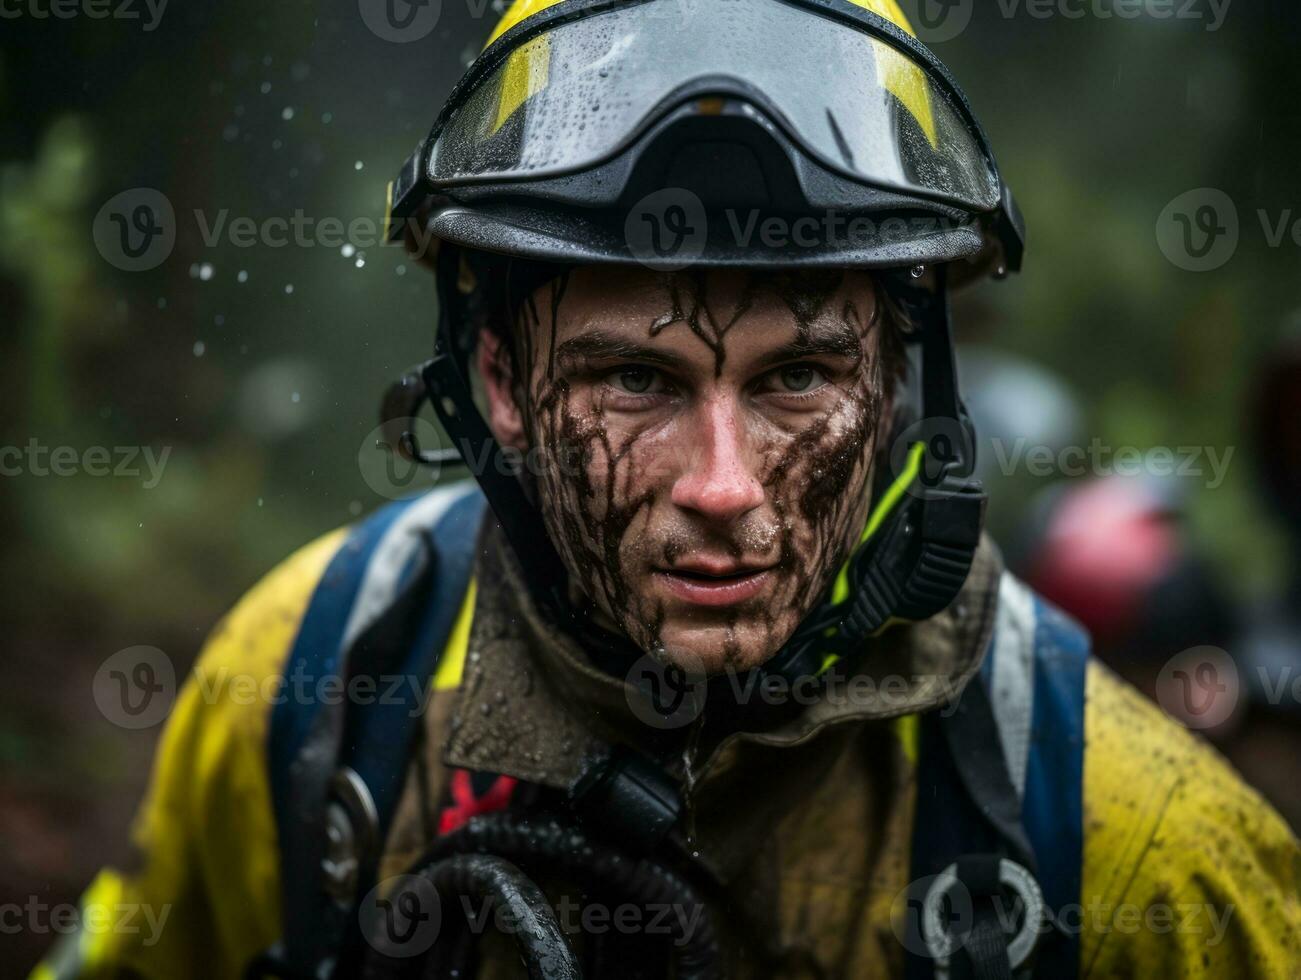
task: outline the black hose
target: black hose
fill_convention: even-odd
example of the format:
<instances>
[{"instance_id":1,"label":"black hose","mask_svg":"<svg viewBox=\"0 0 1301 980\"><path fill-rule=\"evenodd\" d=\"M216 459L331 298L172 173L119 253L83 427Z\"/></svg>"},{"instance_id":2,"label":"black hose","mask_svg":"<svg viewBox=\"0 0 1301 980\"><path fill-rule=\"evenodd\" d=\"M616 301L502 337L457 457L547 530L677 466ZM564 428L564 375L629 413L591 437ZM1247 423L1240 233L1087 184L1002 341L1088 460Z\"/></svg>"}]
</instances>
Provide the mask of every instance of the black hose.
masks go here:
<instances>
[{"instance_id":1,"label":"black hose","mask_svg":"<svg viewBox=\"0 0 1301 980\"><path fill-rule=\"evenodd\" d=\"M722 980L721 955L707 904L687 881L668 869L648 860L633 860L606 845L592 841L578 829L551 818L530 818L501 813L472 818L464 827L436 841L417 867L428 866L456 854L494 855L519 865L531 876L565 876L591 892L644 905L658 905L692 913L693 927L684 926L681 915L668 915L674 977L678 980Z\"/></svg>"},{"instance_id":2,"label":"black hose","mask_svg":"<svg viewBox=\"0 0 1301 980\"><path fill-rule=\"evenodd\" d=\"M428 863L412 873L413 878L429 882L437 891L444 908L453 908L451 900L463 896L500 903L507 911L512 932L528 971L529 980L581 980L581 973L567 940L544 894L520 869L500 857L477 854L460 854ZM422 958L390 955L377 948L368 959L365 971L366 980L392 980L415 976L422 966ZM409 878L390 899L398 903L402 891L411 890L417 883Z\"/></svg>"}]
</instances>

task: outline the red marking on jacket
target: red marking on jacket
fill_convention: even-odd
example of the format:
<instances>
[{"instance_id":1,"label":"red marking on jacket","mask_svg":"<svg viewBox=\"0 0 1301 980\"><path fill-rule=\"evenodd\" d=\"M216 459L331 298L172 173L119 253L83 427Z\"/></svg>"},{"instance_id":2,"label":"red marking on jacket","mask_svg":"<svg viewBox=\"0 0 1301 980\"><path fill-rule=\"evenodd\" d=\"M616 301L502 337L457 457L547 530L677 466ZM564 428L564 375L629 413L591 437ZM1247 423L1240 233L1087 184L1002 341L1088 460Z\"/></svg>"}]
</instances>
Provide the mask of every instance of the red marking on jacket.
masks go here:
<instances>
[{"instance_id":1,"label":"red marking on jacket","mask_svg":"<svg viewBox=\"0 0 1301 980\"><path fill-rule=\"evenodd\" d=\"M453 832L466 824L473 816L505 810L510 801L518 780L508 776L498 776L486 792L478 796L474 792L471 774L468 770L460 769L453 772L450 784L450 792L453 802L440 812L438 834L443 835Z\"/></svg>"}]
</instances>

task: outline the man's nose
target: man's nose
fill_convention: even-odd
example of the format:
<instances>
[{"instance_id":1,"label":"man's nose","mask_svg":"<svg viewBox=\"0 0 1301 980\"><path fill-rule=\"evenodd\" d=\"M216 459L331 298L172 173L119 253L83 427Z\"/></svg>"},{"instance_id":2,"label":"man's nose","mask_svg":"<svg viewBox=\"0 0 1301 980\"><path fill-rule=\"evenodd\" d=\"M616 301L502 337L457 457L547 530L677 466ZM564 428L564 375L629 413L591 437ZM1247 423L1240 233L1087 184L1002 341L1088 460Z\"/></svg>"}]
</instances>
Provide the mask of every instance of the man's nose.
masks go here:
<instances>
[{"instance_id":1,"label":"man's nose","mask_svg":"<svg viewBox=\"0 0 1301 980\"><path fill-rule=\"evenodd\" d=\"M690 420L689 444L684 447L685 465L674 483L671 500L676 506L693 511L714 522L728 523L761 506L765 499L763 485L754 473L746 448L737 405L731 399L717 398L706 401Z\"/></svg>"}]
</instances>

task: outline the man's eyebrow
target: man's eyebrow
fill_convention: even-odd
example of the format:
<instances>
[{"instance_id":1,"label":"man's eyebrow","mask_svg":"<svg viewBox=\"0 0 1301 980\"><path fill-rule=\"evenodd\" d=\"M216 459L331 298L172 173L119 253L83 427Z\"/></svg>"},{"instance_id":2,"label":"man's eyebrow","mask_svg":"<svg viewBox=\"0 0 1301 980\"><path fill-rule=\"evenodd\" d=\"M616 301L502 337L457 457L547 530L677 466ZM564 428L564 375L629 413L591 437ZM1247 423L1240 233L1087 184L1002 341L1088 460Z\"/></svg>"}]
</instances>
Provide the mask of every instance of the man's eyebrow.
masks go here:
<instances>
[{"instance_id":1,"label":"man's eyebrow","mask_svg":"<svg viewBox=\"0 0 1301 980\"><path fill-rule=\"evenodd\" d=\"M846 323L816 328L800 336L796 340L764 353L758 362L762 367L817 356L832 356L860 361L864 354L860 338Z\"/></svg>"},{"instance_id":2,"label":"man's eyebrow","mask_svg":"<svg viewBox=\"0 0 1301 980\"><path fill-rule=\"evenodd\" d=\"M556 353L557 361L565 365L586 360L628 360L670 366L678 365L682 360L672 353L659 348L642 345L602 330L596 329L565 341L558 345Z\"/></svg>"}]
</instances>

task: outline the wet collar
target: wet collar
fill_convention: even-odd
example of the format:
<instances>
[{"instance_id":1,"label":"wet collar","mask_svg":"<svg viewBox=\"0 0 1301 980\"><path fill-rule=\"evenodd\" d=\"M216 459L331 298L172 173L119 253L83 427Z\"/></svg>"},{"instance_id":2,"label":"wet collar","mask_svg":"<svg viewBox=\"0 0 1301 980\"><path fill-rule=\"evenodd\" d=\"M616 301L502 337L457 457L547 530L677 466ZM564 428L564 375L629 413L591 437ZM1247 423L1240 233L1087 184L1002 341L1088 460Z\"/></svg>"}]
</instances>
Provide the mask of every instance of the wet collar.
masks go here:
<instances>
[{"instance_id":1,"label":"wet collar","mask_svg":"<svg viewBox=\"0 0 1301 980\"><path fill-rule=\"evenodd\" d=\"M637 717L622 680L596 668L573 637L555 627L531 600L516 557L493 521L486 526L477 572L477 598L463 678L452 717L444 757L450 766L499 773L547 786L566 787L579 775L586 760L614 742L630 745L661 761L671 772L679 768L684 746L691 741L693 757L705 760L702 771L724 743L741 738L778 746L802 743L829 726L855 721L883 720L932 710L953 700L977 671L992 637L1002 559L992 541L983 539L963 590L947 610L925 622L897 626L881 635L852 671L831 676L819 691L750 692L750 696L801 697L801 708L773 727L754 731L711 730L707 716L677 730L653 727ZM728 678L743 689L744 677Z\"/></svg>"}]
</instances>

